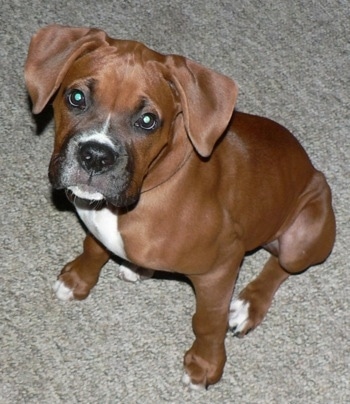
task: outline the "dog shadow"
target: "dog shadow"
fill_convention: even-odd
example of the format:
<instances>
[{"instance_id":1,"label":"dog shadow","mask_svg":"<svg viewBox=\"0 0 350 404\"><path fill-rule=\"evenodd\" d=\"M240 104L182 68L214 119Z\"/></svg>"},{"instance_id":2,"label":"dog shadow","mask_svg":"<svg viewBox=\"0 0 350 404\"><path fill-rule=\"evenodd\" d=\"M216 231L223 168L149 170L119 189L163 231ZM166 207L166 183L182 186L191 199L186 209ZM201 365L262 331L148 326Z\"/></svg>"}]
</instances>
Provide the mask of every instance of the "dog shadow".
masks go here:
<instances>
[{"instance_id":1,"label":"dog shadow","mask_svg":"<svg viewBox=\"0 0 350 404\"><path fill-rule=\"evenodd\" d=\"M53 119L53 108L51 103L49 103L44 109L43 111L38 114L32 114L32 118L35 124L36 129L35 132L36 135L39 136L42 134ZM28 94L27 97L27 107L30 112L32 112L33 104Z\"/></svg>"},{"instance_id":2,"label":"dog shadow","mask_svg":"<svg viewBox=\"0 0 350 404\"><path fill-rule=\"evenodd\" d=\"M53 119L53 108L51 103L49 103L40 114L32 114L32 118L34 122L35 126L35 135L40 136L46 129ZM67 211L76 212L73 206L66 197L65 191L61 190L51 190L51 201L57 210L62 211ZM27 96L27 107L30 112L32 111L33 104L28 94Z\"/></svg>"}]
</instances>

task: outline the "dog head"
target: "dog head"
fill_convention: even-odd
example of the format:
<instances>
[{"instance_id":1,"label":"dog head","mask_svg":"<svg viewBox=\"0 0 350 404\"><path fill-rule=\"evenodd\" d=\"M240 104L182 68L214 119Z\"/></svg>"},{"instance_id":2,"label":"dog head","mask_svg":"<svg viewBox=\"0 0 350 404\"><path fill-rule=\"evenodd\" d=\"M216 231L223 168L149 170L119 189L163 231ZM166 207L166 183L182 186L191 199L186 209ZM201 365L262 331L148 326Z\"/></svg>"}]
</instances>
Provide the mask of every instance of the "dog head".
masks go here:
<instances>
[{"instance_id":1,"label":"dog head","mask_svg":"<svg viewBox=\"0 0 350 404\"><path fill-rule=\"evenodd\" d=\"M116 40L108 37L105 32L97 29L76 28L53 25L41 29L32 39L25 68L26 85L33 104L33 113L40 113L52 98L53 99L56 133L54 149L50 164L49 174L53 187L69 189L78 197L91 200L106 200L115 206L124 207L134 203L138 200L145 179L159 158L169 158L169 166L180 161L179 137L189 139L192 146L201 157L209 157L216 143L228 126L233 112L238 90L234 81L181 56L160 54L135 41Z\"/></svg>"}]
</instances>

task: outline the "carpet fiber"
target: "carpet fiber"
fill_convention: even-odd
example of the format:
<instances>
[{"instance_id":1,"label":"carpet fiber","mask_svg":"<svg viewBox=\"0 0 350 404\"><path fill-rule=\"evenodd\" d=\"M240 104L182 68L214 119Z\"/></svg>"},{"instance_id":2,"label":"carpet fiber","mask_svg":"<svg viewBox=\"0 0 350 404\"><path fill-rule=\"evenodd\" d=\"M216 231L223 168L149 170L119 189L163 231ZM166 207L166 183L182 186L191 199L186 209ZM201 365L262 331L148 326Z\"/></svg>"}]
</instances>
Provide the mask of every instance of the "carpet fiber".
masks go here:
<instances>
[{"instance_id":1,"label":"carpet fiber","mask_svg":"<svg viewBox=\"0 0 350 404\"><path fill-rule=\"evenodd\" d=\"M1 0L0 31L1 200L0 341L0 403L233 403L350 403L350 347L349 343L350 311L349 247L350 243L349 203L350 197L350 90L349 0L291 1L253 0L237 1L86 0L43 1ZM46 174L53 143L53 122L43 116L36 120L31 114L23 79L23 67L30 38L39 28L50 23L101 27L114 37L140 40L161 52L182 54L236 79L240 87L237 109L270 117L290 128L307 150L315 166L325 173L332 188L338 228L336 244L333 253L326 263L303 274L289 279L278 292L267 317L260 327L243 339L227 336L227 363L222 381L205 392L190 392L181 385L183 353L192 343L191 317L194 310L194 293L187 283L165 279L154 279L138 284L125 283L116 277L117 263L110 261L103 272L99 283L86 301L63 304L56 300L51 288L61 267L81 251L84 231L70 206L61 195L52 195ZM245 260L235 294L258 272L267 254L261 251Z\"/></svg>"}]
</instances>

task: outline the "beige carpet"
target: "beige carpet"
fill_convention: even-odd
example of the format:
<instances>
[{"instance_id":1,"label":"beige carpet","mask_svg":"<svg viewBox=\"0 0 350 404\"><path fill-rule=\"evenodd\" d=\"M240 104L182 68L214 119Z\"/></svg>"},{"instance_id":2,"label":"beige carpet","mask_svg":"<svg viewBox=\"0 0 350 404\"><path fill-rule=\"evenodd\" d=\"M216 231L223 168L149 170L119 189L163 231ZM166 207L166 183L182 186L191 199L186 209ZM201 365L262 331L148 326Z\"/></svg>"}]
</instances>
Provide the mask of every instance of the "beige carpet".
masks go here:
<instances>
[{"instance_id":1,"label":"beige carpet","mask_svg":"<svg viewBox=\"0 0 350 404\"><path fill-rule=\"evenodd\" d=\"M0 115L1 119L0 150L1 215L0 324L0 403L143 403L350 403L350 306L349 246L350 242L349 204L350 196L350 43L350 0L289 1L283 0L208 1L116 0L12 1L0 0ZM238 109L270 117L289 127L308 151L315 165L326 174L332 187L338 226L337 242L333 254L325 264L287 282L280 290L266 319L260 327L243 340L227 336L228 359L222 382L203 393L188 392L181 384L183 354L192 342L191 317L194 310L193 292L187 284L173 280L157 279L135 285L122 282L116 276L116 263L109 263L92 295L84 302L61 304L53 295L51 287L62 265L80 252L84 231L69 206L57 198L53 201L47 177L47 168L53 141L53 126L41 117L37 125L30 112L23 80L23 66L30 37L40 27L52 22L102 27L115 37L137 39L162 52L183 54L236 79L240 86ZM260 252L246 259L236 292L261 268L265 254Z\"/></svg>"}]
</instances>

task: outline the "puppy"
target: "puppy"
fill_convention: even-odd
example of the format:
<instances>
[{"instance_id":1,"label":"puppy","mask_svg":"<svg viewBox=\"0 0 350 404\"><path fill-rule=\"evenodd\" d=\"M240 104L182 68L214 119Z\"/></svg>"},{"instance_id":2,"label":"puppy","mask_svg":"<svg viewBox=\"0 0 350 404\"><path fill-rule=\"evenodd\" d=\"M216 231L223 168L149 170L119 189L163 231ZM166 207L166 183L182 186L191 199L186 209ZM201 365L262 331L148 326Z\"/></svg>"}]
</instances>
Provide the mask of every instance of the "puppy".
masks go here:
<instances>
[{"instance_id":1,"label":"puppy","mask_svg":"<svg viewBox=\"0 0 350 404\"><path fill-rule=\"evenodd\" d=\"M226 359L224 341L228 328L241 337L254 328L264 319L276 291L287 278L325 260L330 253L335 239L335 221L331 201L331 192L323 174L314 168L303 148L288 130L271 120L234 110L238 89L234 81L181 56L160 54L137 42L110 38L103 30L52 25L41 29L32 39L25 68L26 85L33 103L33 113L40 113L52 98L56 130L55 143L49 170L50 181L55 189L65 189L89 231L84 242L83 253L64 267L55 286L58 297L64 300L85 298L97 282L101 269L113 253L131 264L131 268L122 266L123 278L135 280L140 276L134 269L140 267L183 274L193 283L196 296L196 311L193 317L194 343L184 356L184 383L196 390L220 381ZM244 254L259 247L266 249L271 255L259 275L232 301L234 286Z\"/></svg>"}]
</instances>

